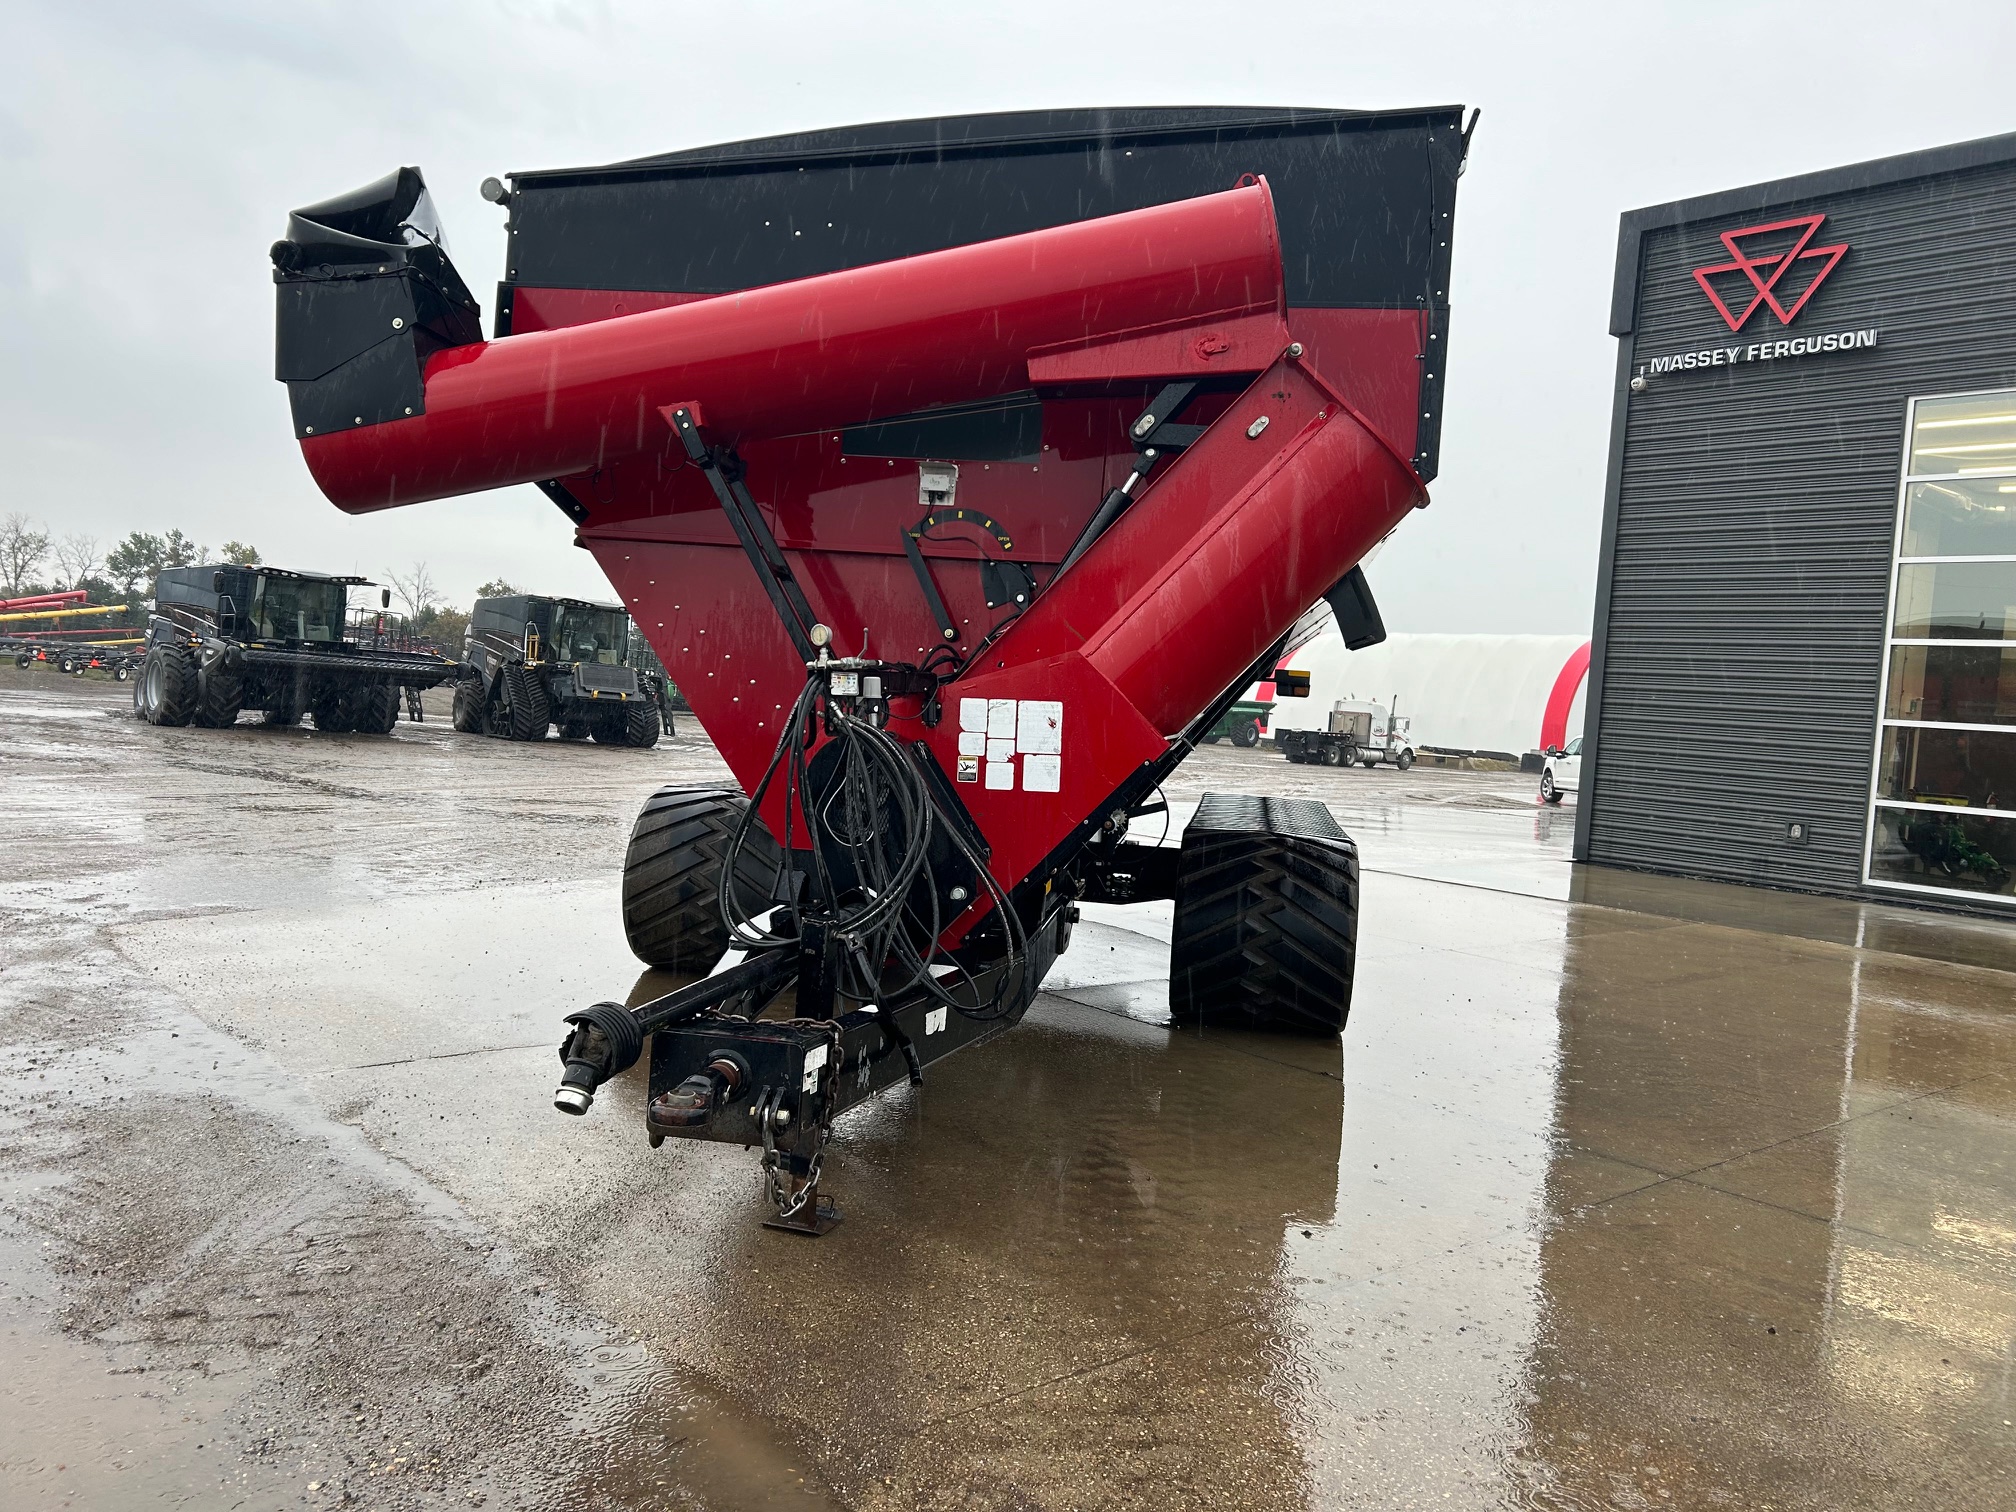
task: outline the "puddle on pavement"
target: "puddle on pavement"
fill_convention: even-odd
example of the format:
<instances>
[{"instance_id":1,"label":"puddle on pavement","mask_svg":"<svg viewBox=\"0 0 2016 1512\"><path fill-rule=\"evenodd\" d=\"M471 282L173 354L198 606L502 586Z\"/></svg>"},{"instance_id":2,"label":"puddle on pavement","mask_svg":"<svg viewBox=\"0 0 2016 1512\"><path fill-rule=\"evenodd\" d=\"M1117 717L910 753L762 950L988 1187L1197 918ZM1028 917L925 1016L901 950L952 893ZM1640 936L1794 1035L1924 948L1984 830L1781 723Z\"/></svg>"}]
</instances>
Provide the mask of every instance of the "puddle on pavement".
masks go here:
<instances>
[{"instance_id":1,"label":"puddle on pavement","mask_svg":"<svg viewBox=\"0 0 2016 1512\"><path fill-rule=\"evenodd\" d=\"M273 1061L165 1002L71 921L72 951L38 930L34 948L10 959L0 995L13 1053L0 1086L0 1326L10 1358L33 1366L0 1384L0 1478L22 1489L22 1506L143 1507L162 1502L418 1505L434 1494L507 1506L583 1505L681 1505L720 1512L833 1505L815 1472L743 1409L632 1337L614 1337L408 1165L323 1117ZM102 1017L81 1042L50 1032L81 1021L61 1004L86 991Z\"/></svg>"}]
</instances>

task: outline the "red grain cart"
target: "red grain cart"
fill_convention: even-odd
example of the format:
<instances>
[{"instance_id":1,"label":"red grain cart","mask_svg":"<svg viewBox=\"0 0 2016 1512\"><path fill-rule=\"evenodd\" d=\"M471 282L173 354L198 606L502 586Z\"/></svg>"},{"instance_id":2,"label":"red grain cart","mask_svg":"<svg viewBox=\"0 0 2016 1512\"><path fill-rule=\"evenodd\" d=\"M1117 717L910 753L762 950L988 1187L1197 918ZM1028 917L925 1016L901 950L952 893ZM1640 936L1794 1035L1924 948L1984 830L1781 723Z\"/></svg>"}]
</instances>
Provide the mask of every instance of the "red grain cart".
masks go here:
<instances>
[{"instance_id":1,"label":"red grain cart","mask_svg":"<svg viewBox=\"0 0 2016 1512\"><path fill-rule=\"evenodd\" d=\"M1253 682L1271 676L1295 622L1326 598L1358 644L1382 633L1357 561L1426 499L1439 439L1454 195L1469 136L1454 107L1391 113L1210 109L1069 111L893 123L749 142L486 184L509 214L508 264L492 340L444 251L416 169L296 213L275 249L280 362L305 460L329 498L358 512L531 481L566 514L737 776L742 792L666 789L644 808L626 858L625 921L638 956L701 978L640 1010L602 1003L571 1016L558 1106L575 1113L652 1038L647 1132L763 1145L783 1223L813 1232L832 1220L816 1194L824 1130L852 1104L1016 1023L1069 938L1080 900L1176 899L1170 1006L1177 1020L1335 1035L1349 1010L1357 899L1356 851L1320 804L1211 795L1175 849L1127 841L1163 781Z\"/></svg>"}]
</instances>

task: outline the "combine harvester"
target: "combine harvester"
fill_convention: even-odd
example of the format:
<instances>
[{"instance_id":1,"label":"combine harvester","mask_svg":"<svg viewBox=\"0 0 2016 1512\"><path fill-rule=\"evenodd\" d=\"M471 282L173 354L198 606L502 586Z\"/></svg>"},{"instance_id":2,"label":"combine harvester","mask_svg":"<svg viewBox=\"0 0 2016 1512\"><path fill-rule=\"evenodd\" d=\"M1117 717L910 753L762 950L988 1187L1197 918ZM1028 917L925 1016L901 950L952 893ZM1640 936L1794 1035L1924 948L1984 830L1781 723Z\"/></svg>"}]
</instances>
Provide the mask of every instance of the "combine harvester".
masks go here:
<instances>
[{"instance_id":1,"label":"combine harvester","mask_svg":"<svg viewBox=\"0 0 2016 1512\"><path fill-rule=\"evenodd\" d=\"M779 1226L822 1233L837 1216L818 1188L826 1132L854 1104L1016 1024L1069 939L1080 901L1176 900L1170 995L1176 1022L1337 1035L1350 1005L1358 889L1355 848L1318 803L1209 794L1175 849L1127 841L1163 781L1249 686L1272 676L1297 621L1327 599L1351 640L1377 634L1359 560L1426 499L1437 453L1454 193L1469 139L1459 108L1387 113L1197 109L1077 111L894 123L735 144L597 168L519 174L483 187L510 215L494 339L447 256L417 169L297 212L275 248L279 360L305 462L329 499L353 513L533 482L566 514L720 749L743 791L665 789L644 807L625 858L624 923L639 958L698 978L641 1008L603 1002L570 1015L556 1106L577 1115L650 1044L646 1134L761 1145Z\"/></svg>"}]
</instances>

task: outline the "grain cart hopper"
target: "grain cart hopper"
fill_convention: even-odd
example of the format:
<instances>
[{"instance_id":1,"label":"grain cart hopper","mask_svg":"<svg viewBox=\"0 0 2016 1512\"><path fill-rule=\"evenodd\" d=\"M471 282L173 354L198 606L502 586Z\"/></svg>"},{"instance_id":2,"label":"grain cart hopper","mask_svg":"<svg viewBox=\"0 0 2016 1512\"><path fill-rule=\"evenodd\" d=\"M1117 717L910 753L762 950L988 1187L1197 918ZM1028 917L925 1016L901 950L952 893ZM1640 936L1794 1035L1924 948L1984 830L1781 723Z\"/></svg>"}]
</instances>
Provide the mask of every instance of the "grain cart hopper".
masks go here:
<instances>
[{"instance_id":1,"label":"grain cart hopper","mask_svg":"<svg viewBox=\"0 0 2016 1512\"><path fill-rule=\"evenodd\" d=\"M134 716L155 725L231 726L245 709L261 711L265 725L292 726L307 713L319 731L389 734L398 721L403 691L431 688L456 677L459 663L431 653L389 649L348 633L348 589L367 580L258 566L206 565L163 570L157 577L144 654L134 692Z\"/></svg>"},{"instance_id":2,"label":"grain cart hopper","mask_svg":"<svg viewBox=\"0 0 2016 1512\"><path fill-rule=\"evenodd\" d=\"M562 738L651 748L671 722L664 710L663 679L630 666L631 620L621 606L525 594L512 594L475 600L464 654L471 675L456 684L453 718L457 730L519 740L543 740L556 725Z\"/></svg>"},{"instance_id":3,"label":"grain cart hopper","mask_svg":"<svg viewBox=\"0 0 2016 1512\"><path fill-rule=\"evenodd\" d=\"M1349 1008L1358 892L1355 850L1319 804L1208 795L1176 850L1127 840L1163 780L1250 685L1271 674L1297 618L1327 597L1351 638L1372 603L1355 563L1420 505L1438 452L1454 190L1468 140L1458 108L1391 113L1167 109L1050 112L866 125L485 183L510 216L494 338L442 249L417 169L295 213L275 249L280 363L307 467L332 502L356 513L529 481L545 491L604 569L732 769L741 790L663 790L644 807L626 857L624 920L637 955L699 979L639 1008L601 1003L570 1015L557 1107L577 1114L650 1043L646 1133L761 1145L780 1224L816 1233L833 1217L818 1191L822 1143L836 1115L1017 1023L1070 934L1080 901L1176 900L1170 995L1176 1021L1336 1035Z\"/></svg>"}]
</instances>

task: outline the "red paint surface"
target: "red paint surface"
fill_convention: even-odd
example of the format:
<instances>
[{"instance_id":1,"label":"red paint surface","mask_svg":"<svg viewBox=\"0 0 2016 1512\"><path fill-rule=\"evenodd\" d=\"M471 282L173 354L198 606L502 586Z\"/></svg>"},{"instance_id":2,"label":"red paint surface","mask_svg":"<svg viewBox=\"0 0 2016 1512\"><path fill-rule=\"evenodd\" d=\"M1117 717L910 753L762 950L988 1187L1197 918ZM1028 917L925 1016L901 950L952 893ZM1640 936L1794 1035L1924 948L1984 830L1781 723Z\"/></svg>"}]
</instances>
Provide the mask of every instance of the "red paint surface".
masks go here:
<instances>
[{"instance_id":1,"label":"red paint surface","mask_svg":"<svg viewBox=\"0 0 2016 1512\"><path fill-rule=\"evenodd\" d=\"M1406 462L1301 364L1281 362L1246 391L1112 529L943 694L947 719L932 731L900 706L891 731L930 744L948 773L957 767L957 700L964 696L1062 699L1067 703L1062 792L1054 795L957 787L996 850L997 875L1011 882L1055 848L1072 827L1236 679L1296 618L1425 496ZM712 517L683 516L682 541L650 539L669 523L649 520L583 534L745 788L756 784L804 676L781 626L716 510ZM908 496L887 509L866 550L804 549L812 538L780 528L795 511L778 511L779 534L818 614L837 629L836 651L916 659L938 636L899 550L900 522L915 523L915 463L901 469ZM930 555L936 581L970 646L1004 616L984 610L974 552L941 544ZM962 468L960 503L1012 520L1022 470L1000 478L1001 501L967 493ZM831 449L804 442L799 471L841 468ZM1270 421L1257 439L1246 432L1262 412Z\"/></svg>"},{"instance_id":2,"label":"red paint surface","mask_svg":"<svg viewBox=\"0 0 2016 1512\"><path fill-rule=\"evenodd\" d=\"M1564 664L1553 685L1544 710L1540 736L1540 749L1544 751L1565 746L1567 721L1576 695L1586 674L1591 658L1591 644L1585 642Z\"/></svg>"},{"instance_id":3,"label":"red paint surface","mask_svg":"<svg viewBox=\"0 0 2016 1512\"><path fill-rule=\"evenodd\" d=\"M1442 340L1428 341L1425 316L1414 310L1292 308L1288 316L1292 335L1305 346L1304 360L1328 382L1358 414L1402 456L1414 456L1419 429L1422 386L1430 355L1439 360Z\"/></svg>"}]
</instances>

